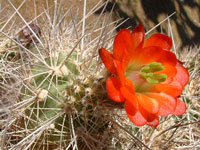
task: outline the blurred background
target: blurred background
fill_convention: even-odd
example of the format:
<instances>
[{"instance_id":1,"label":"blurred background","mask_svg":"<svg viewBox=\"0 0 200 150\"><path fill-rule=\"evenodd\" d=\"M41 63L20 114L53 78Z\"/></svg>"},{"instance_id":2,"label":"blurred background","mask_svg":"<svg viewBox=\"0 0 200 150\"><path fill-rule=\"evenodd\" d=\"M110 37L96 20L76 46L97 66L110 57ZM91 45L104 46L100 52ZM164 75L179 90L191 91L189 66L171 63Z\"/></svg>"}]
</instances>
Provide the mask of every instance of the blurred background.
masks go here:
<instances>
[{"instance_id":1,"label":"blurred background","mask_svg":"<svg viewBox=\"0 0 200 150\"><path fill-rule=\"evenodd\" d=\"M176 47L181 48L187 46L191 46L200 43L200 0L110 0L106 2L106 0L102 0L102 7L91 16L91 20L93 19L102 13L107 14L112 12L112 20L115 21L116 31L118 31L123 28L133 29L137 24L142 23L147 32L149 30L175 12L171 17L155 29L153 32L162 32L169 35L172 31L174 40ZM51 11L56 0L11 0L17 9L24 1L24 4L20 7L19 11L28 22L42 12L48 7L47 11ZM71 8L77 12L78 19L82 19L84 4L84 0L57 0L58 3L63 2L62 6L67 9ZM13 10L9 3L9 0L1 0L0 7L0 16L2 17L6 15L12 14ZM86 0L87 7L87 11L91 10L99 1L95 0ZM15 18L15 23L17 26L17 19L20 23L20 19ZM41 17L37 19L38 22L41 18Z\"/></svg>"},{"instance_id":2,"label":"blurred background","mask_svg":"<svg viewBox=\"0 0 200 150\"><path fill-rule=\"evenodd\" d=\"M188 45L199 44L200 40L200 0L110 0L110 1L105 12L111 12L113 7L113 20L117 20L123 18L117 24L123 23L117 28L117 32L118 31L123 28L128 28L133 29L137 24L142 23L147 31L149 30L166 18L175 12L174 16L171 16L169 21L166 21L156 28L155 32L162 32L169 35L169 22L171 25L171 27L175 41L181 48ZM97 13L101 13L100 9Z\"/></svg>"}]
</instances>

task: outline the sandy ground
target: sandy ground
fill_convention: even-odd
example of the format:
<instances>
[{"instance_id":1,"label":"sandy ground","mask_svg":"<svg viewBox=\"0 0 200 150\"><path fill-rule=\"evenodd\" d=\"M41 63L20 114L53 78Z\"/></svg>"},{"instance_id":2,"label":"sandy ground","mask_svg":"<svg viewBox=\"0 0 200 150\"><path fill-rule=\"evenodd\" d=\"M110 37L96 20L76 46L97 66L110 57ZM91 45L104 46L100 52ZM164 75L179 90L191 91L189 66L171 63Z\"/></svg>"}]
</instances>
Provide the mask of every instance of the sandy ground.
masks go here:
<instances>
[{"instance_id":1,"label":"sandy ground","mask_svg":"<svg viewBox=\"0 0 200 150\"><path fill-rule=\"evenodd\" d=\"M39 14L45 10L43 9L50 8L50 10L53 10L54 5L56 1L54 0L26 0L23 5L19 10L20 14L28 21L32 19ZM80 17L82 17L83 13L84 4L84 0L57 0L58 5L61 1L62 3L61 8L62 6L65 10L69 10L67 9L72 8L73 11L77 11L78 12ZM0 0L1 6L0 8L5 11L0 15L6 15L7 12L14 11L8 0ZM90 10L96 5L98 1L92 0L87 0L86 7L87 5L87 11L86 13ZM24 0L17 0L13 1L14 6L17 8L22 4ZM96 17L95 15L94 17ZM59 8L59 5L58 6Z\"/></svg>"}]
</instances>

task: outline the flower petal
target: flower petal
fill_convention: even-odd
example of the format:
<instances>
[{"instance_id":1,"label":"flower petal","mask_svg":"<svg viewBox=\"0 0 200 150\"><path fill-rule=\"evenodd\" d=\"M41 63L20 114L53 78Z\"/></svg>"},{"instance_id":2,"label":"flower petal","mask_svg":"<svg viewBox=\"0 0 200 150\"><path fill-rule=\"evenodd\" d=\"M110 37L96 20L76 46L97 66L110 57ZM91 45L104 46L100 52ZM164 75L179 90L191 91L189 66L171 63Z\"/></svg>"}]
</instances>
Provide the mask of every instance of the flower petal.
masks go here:
<instances>
[{"instance_id":1,"label":"flower petal","mask_svg":"<svg viewBox=\"0 0 200 150\"><path fill-rule=\"evenodd\" d=\"M102 47L99 51L99 56L100 54L101 59L106 67L110 73L115 74L117 73L116 69L113 62L113 57L112 53L111 53L105 49L103 48Z\"/></svg>"},{"instance_id":2,"label":"flower petal","mask_svg":"<svg viewBox=\"0 0 200 150\"><path fill-rule=\"evenodd\" d=\"M176 81L174 81L169 84L164 84L160 83L152 85L152 91L160 93L158 92L160 92L170 95L173 97L178 97L182 92L182 86Z\"/></svg>"},{"instance_id":3,"label":"flower petal","mask_svg":"<svg viewBox=\"0 0 200 150\"><path fill-rule=\"evenodd\" d=\"M117 71L117 75L118 75L122 85L123 84L124 84L126 79L124 73L125 71L124 64L116 59L113 60L113 61Z\"/></svg>"},{"instance_id":4,"label":"flower petal","mask_svg":"<svg viewBox=\"0 0 200 150\"><path fill-rule=\"evenodd\" d=\"M152 114L156 114L159 110L159 106L158 102L154 99L143 94L138 94L137 92L137 98L140 105L142 107L148 112Z\"/></svg>"},{"instance_id":5,"label":"flower petal","mask_svg":"<svg viewBox=\"0 0 200 150\"><path fill-rule=\"evenodd\" d=\"M162 116L166 116L173 113L175 109L176 105L176 99L171 96L164 93L145 93L147 96L151 98L156 100L159 104L159 109L158 114Z\"/></svg>"},{"instance_id":6,"label":"flower petal","mask_svg":"<svg viewBox=\"0 0 200 150\"><path fill-rule=\"evenodd\" d=\"M163 70L155 73L163 73L167 75L167 80L164 82L159 84L153 85L152 89L154 89L154 91L161 92L168 94L174 97L177 97L182 93L183 89L188 82L189 80L189 74L186 68L185 68L179 63L177 63L176 68L175 67L170 67L166 65L163 66L167 67ZM174 68L178 71L175 73ZM175 74L175 76L174 77L174 72Z\"/></svg>"},{"instance_id":7,"label":"flower petal","mask_svg":"<svg viewBox=\"0 0 200 150\"><path fill-rule=\"evenodd\" d=\"M173 53L169 51L163 50L163 49L159 47L155 47L151 46L153 47L147 47L140 50L140 52L138 52L136 51L133 55L131 59L131 61L135 62L135 64L141 65L145 65L150 63L153 62L160 62L164 64L168 64L174 66L176 65L177 61L176 55Z\"/></svg>"},{"instance_id":8,"label":"flower petal","mask_svg":"<svg viewBox=\"0 0 200 150\"><path fill-rule=\"evenodd\" d=\"M147 122L148 120L147 125L152 126L155 128L158 126L159 122L159 117L156 115L152 114L148 114L148 117Z\"/></svg>"},{"instance_id":9,"label":"flower petal","mask_svg":"<svg viewBox=\"0 0 200 150\"><path fill-rule=\"evenodd\" d=\"M157 46L162 48L166 50L170 50L172 46L172 42L170 38L166 35L159 33L153 35L148 39L146 40L143 47Z\"/></svg>"},{"instance_id":10,"label":"flower petal","mask_svg":"<svg viewBox=\"0 0 200 150\"><path fill-rule=\"evenodd\" d=\"M175 75L176 77L177 72L177 68L173 65L166 63L161 64L164 66L164 69L160 71L155 72L155 74L163 74L167 75L167 80L161 83L166 84L167 84L171 83L174 79Z\"/></svg>"},{"instance_id":11,"label":"flower petal","mask_svg":"<svg viewBox=\"0 0 200 150\"><path fill-rule=\"evenodd\" d=\"M134 86L132 82L132 81L127 78L126 79L126 84L125 85L120 88L122 89L120 89L122 94L125 98L125 99L131 103L136 109L138 109L137 96L136 98Z\"/></svg>"},{"instance_id":12,"label":"flower petal","mask_svg":"<svg viewBox=\"0 0 200 150\"><path fill-rule=\"evenodd\" d=\"M172 113L175 115L181 115L185 113L186 111L186 104L182 101L178 99L176 99L176 107L174 112Z\"/></svg>"},{"instance_id":13,"label":"flower petal","mask_svg":"<svg viewBox=\"0 0 200 150\"><path fill-rule=\"evenodd\" d=\"M135 28L134 28L131 34L131 42L132 46L131 44L131 50L133 50L139 46L141 46L141 49L144 41L145 32L144 34L144 27L140 24ZM129 53L130 55L130 52Z\"/></svg>"},{"instance_id":14,"label":"flower petal","mask_svg":"<svg viewBox=\"0 0 200 150\"><path fill-rule=\"evenodd\" d=\"M125 104L125 108L127 115L132 122L136 125L138 126L142 126L146 124L147 123L147 119L148 115L146 111L141 108L137 109L128 101L126 101Z\"/></svg>"},{"instance_id":15,"label":"flower petal","mask_svg":"<svg viewBox=\"0 0 200 150\"><path fill-rule=\"evenodd\" d=\"M179 82L183 88L185 87L189 80L189 75L188 70L179 63L178 63L176 67L177 71L177 73L174 79L175 80Z\"/></svg>"},{"instance_id":16,"label":"flower petal","mask_svg":"<svg viewBox=\"0 0 200 150\"><path fill-rule=\"evenodd\" d=\"M118 78L114 77L109 77L111 78L108 78L106 82L106 86L108 94L109 97L113 100L117 102L124 102L125 100L125 99L121 93L120 90L121 84Z\"/></svg>"},{"instance_id":17,"label":"flower petal","mask_svg":"<svg viewBox=\"0 0 200 150\"><path fill-rule=\"evenodd\" d=\"M124 61L122 60L125 59L128 57L128 53L131 47L131 38L130 31L127 29L124 29L120 30L120 31L116 37L114 41L113 52L114 57L120 61Z\"/></svg>"}]
</instances>

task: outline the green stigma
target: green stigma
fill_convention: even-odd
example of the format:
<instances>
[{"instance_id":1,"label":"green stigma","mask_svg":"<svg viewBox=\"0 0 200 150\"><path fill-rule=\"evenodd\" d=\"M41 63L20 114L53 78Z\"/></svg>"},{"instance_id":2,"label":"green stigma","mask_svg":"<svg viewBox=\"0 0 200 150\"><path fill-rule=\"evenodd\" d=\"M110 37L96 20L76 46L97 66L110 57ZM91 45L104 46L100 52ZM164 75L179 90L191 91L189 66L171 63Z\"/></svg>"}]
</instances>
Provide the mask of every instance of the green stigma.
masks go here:
<instances>
[{"instance_id":1,"label":"green stigma","mask_svg":"<svg viewBox=\"0 0 200 150\"><path fill-rule=\"evenodd\" d=\"M154 72L160 71L164 69L165 68L161 63L155 62L153 62L149 64L143 67L142 67L140 75L141 76L146 79L147 82L155 84L162 82L163 82L167 79L167 75L165 74L154 74Z\"/></svg>"}]
</instances>

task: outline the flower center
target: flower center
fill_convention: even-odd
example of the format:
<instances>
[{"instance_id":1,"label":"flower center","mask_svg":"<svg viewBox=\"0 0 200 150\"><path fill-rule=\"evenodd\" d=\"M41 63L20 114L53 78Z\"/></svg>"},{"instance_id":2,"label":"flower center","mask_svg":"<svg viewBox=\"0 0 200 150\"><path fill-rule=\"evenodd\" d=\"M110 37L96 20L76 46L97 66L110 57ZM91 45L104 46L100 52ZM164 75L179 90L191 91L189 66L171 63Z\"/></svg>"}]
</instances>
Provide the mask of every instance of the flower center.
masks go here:
<instances>
[{"instance_id":1,"label":"flower center","mask_svg":"<svg viewBox=\"0 0 200 150\"><path fill-rule=\"evenodd\" d=\"M155 84L162 82L163 82L167 79L167 75L165 74L155 74L155 72L163 70L165 68L161 63L157 62L153 62L141 68L140 76L146 79L146 81L150 83Z\"/></svg>"}]
</instances>

